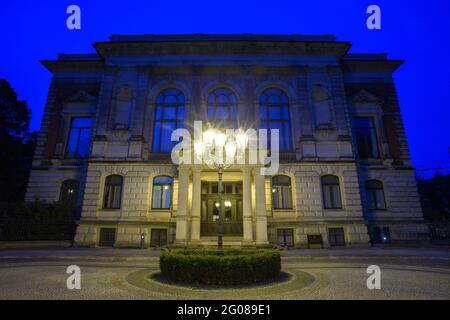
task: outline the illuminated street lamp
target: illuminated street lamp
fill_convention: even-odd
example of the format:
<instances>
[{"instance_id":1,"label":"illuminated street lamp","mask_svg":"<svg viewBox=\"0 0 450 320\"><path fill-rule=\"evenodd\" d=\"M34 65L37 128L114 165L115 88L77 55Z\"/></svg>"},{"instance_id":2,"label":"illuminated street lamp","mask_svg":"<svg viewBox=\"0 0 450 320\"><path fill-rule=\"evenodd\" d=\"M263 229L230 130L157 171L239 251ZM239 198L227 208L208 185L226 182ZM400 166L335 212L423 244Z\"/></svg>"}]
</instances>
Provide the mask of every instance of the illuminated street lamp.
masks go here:
<instances>
[{"instance_id":1,"label":"illuminated street lamp","mask_svg":"<svg viewBox=\"0 0 450 320\"><path fill-rule=\"evenodd\" d=\"M194 142L194 149L196 156L200 159L212 169L218 170L218 193L219 197L218 210L219 215L218 220L218 255L223 255L223 223L222 202L223 192L222 181L223 171L233 165L238 150L240 155L242 155L246 148L248 143L248 137L243 130L238 130L237 132L227 131L226 133L219 129L210 128L202 134L201 139Z\"/></svg>"}]
</instances>

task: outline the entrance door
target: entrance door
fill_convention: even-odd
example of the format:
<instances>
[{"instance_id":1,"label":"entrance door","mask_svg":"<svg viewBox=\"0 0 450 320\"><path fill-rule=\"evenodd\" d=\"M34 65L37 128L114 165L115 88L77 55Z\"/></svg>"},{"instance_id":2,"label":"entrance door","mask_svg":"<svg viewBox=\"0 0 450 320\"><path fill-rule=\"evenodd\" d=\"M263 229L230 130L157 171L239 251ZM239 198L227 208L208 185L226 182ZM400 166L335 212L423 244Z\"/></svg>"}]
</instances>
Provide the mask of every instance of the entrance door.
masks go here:
<instances>
[{"instance_id":1,"label":"entrance door","mask_svg":"<svg viewBox=\"0 0 450 320\"><path fill-rule=\"evenodd\" d=\"M223 208L222 212L223 218L223 235L236 236L243 236L242 215L242 182L223 182L224 194L223 192L222 203ZM219 209L221 205L219 202L218 187L218 183L208 182L202 182L202 196L201 229L201 236L216 236L218 231Z\"/></svg>"}]
</instances>

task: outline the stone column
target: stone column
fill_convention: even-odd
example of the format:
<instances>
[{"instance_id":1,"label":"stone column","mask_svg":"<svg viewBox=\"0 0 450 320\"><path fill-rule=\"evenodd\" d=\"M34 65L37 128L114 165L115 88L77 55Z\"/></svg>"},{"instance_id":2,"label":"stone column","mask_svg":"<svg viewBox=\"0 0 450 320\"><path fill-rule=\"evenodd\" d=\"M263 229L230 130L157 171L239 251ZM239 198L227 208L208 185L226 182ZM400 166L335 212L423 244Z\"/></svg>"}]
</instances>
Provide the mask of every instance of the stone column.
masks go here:
<instances>
[{"instance_id":1,"label":"stone column","mask_svg":"<svg viewBox=\"0 0 450 320\"><path fill-rule=\"evenodd\" d=\"M254 171L255 183L256 217L256 245L268 244L267 219L266 207L265 186L265 176L260 174L260 168L256 168Z\"/></svg>"},{"instance_id":2,"label":"stone column","mask_svg":"<svg viewBox=\"0 0 450 320\"><path fill-rule=\"evenodd\" d=\"M201 179L200 177L201 173L200 169L197 168L193 169L192 184L192 197L191 220L191 241L200 241L200 231L201 209Z\"/></svg>"},{"instance_id":3,"label":"stone column","mask_svg":"<svg viewBox=\"0 0 450 320\"><path fill-rule=\"evenodd\" d=\"M180 245L187 245L187 210L188 198L189 176L189 168L178 168L179 175L178 180L178 208L176 218L176 243Z\"/></svg>"},{"instance_id":4,"label":"stone column","mask_svg":"<svg viewBox=\"0 0 450 320\"><path fill-rule=\"evenodd\" d=\"M253 232L252 213L251 190L251 173L250 168L245 168L242 170L243 176L243 235L244 241L253 241Z\"/></svg>"}]
</instances>

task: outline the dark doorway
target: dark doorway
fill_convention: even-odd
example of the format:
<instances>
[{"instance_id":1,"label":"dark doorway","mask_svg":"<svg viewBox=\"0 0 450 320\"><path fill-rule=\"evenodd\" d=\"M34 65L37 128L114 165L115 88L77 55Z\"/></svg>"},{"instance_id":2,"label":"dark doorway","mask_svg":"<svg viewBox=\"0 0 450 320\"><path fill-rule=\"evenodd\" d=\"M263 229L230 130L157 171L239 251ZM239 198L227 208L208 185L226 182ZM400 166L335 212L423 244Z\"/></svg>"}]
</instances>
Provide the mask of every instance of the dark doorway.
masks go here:
<instances>
[{"instance_id":1,"label":"dark doorway","mask_svg":"<svg viewBox=\"0 0 450 320\"><path fill-rule=\"evenodd\" d=\"M386 243L390 243L391 238L390 235L390 231L389 227L384 227L376 226L374 227L373 228L373 243L377 244Z\"/></svg>"}]
</instances>

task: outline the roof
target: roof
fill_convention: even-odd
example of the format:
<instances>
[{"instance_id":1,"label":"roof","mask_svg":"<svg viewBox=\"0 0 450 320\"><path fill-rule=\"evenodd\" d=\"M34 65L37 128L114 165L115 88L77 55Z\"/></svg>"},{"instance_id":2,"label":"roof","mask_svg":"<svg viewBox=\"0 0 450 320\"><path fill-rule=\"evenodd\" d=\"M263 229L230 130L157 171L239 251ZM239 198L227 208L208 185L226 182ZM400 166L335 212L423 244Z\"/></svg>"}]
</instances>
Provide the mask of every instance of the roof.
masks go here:
<instances>
[{"instance_id":1,"label":"roof","mask_svg":"<svg viewBox=\"0 0 450 320\"><path fill-rule=\"evenodd\" d=\"M331 42L336 41L336 37L332 35L313 35L291 34L282 35L266 34L253 34L249 33L243 34L207 34L200 33L196 34L153 34L131 35L111 35L108 39L112 42L167 42L190 41L256 41L279 42Z\"/></svg>"}]
</instances>

